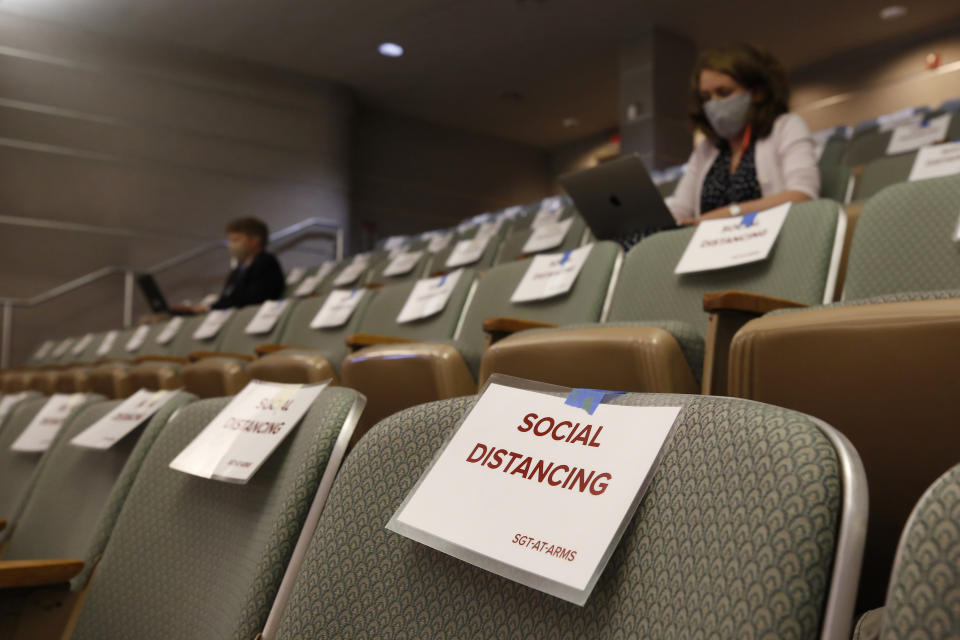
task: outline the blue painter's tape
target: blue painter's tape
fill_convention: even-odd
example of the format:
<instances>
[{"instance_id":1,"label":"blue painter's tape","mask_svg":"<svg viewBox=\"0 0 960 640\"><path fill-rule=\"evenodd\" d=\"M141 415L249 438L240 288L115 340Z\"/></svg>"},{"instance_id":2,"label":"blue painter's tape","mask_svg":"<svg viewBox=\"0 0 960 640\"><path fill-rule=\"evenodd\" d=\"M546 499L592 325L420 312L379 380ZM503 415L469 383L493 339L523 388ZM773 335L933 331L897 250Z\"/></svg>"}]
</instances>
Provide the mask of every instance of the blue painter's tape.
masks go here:
<instances>
[{"instance_id":1,"label":"blue painter's tape","mask_svg":"<svg viewBox=\"0 0 960 640\"><path fill-rule=\"evenodd\" d=\"M756 217L758 214L758 212L753 212L742 215L740 226L750 228L755 222Z\"/></svg>"},{"instance_id":2,"label":"blue painter's tape","mask_svg":"<svg viewBox=\"0 0 960 640\"><path fill-rule=\"evenodd\" d=\"M571 390L564 404L582 409L591 415L595 412L596 408L606 400L617 395L623 395L625 392L578 388Z\"/></svg>"},{"instance_id":3,"label":"blue painter's tape","mask_svg":"<svg viewBox=\"0 0 960 640\"><path fill-rule=\"evenodd\" d=\"M566 250L563 255L559 263L560 264L562 265L566 263L569 259L570 255L572 252L572 250Z\"/></svg>"},{"instance_id":4,"label":"blue painter's tape","mask_svg":"<svg viewBox=\"0 0 960 640\"><path fill-rule=\"evenodd\" d=\"M440 282L437 285L438 288L443 286L447 278L448 274L444 274L441 278Z\"/></svg>"}]
</instances>

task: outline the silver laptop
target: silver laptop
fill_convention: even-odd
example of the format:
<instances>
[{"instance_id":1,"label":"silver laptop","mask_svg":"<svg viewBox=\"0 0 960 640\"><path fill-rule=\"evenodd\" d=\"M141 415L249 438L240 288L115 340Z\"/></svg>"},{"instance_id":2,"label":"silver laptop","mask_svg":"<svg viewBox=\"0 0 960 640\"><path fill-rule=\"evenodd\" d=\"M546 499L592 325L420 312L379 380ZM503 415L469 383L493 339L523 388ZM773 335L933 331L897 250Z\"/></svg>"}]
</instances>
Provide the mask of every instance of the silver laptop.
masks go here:
<instances>
[{"instance_id":1,"label":"silver laptop","mask_svg":"<svg viewBox=\"0 0 960 640\"><path fill-rule=\"evenodd\" d=\"M638 232L643 235L655 231L673 228L677 226L663 198L638 154L630 154L589 169L568 173L559 177L559 182L573 200L579 211L596 238L600 240L620 238Z\"/></svg>"}]
</instances>

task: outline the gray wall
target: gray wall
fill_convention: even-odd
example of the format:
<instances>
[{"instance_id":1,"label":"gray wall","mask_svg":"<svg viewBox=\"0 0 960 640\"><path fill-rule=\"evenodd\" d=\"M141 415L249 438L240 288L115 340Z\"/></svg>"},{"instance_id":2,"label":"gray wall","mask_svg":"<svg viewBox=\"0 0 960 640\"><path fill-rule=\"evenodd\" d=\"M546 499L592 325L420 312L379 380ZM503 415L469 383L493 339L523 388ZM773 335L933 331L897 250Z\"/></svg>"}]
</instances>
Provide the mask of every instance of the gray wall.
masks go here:
<instances>
[{"instance_id":1,"label":"gray wall","mask_svg":"<svg viewBox=\"0 0 960 640\"><path fill-rule=\"evenodd\" d=\"M264 68L130 42L118 41L0 12L0 214L36 224L51 221L96 225L138 237L1 225L0 297L27 297L107 264L144 268L208 240L221 238L224 222L238 215L258 215L276 229L315 215L345 224L348 218L350 146L355 108L350 93L340 86ZM42 306L15 313L13 363L21 361L43 337L70 335L120 326L122 280L119 276ZM172 301L219 290L227 264L226 252L218 251L205 259L161 275L159 279ZM314 239L283 253L285 264L312 263L331 254L331 244Z\"/></svg>"}]
</instances>

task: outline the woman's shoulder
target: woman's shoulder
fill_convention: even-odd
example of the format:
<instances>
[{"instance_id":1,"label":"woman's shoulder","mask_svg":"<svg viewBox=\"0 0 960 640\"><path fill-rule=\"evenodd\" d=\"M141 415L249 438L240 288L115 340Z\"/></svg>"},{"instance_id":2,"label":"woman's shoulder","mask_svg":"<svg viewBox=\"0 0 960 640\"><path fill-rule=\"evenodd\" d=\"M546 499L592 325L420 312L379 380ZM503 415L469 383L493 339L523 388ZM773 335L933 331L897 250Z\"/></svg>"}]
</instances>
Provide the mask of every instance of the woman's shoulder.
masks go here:
<instances>
[{"instance_id":1,"label":"woman's shoulder","mask_svg":"<svg viewBox=\"0 0 960 640\"><path fill-rule=\"evenodd\" d=\"M797 114L791 112L787 112L778 116L774 122L772 132L772 136L778 137L782 136L789 137L804 137L812 135L809 127L803 118Z\"/></svg>"}]
</instances>

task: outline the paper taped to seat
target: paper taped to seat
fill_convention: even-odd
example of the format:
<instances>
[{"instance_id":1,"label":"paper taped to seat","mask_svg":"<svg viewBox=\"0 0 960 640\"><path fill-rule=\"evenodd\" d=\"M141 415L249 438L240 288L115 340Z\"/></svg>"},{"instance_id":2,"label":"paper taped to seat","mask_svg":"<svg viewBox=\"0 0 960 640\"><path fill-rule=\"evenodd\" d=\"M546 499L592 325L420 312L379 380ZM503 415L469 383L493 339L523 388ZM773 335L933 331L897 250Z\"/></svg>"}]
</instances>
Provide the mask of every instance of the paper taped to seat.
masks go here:
<instances>
[{"instance_id":1,"label":"paper taped to seat","mask_svg":"<svg viewBox=\"0 0 960 640\"><path fill-rule=\"evenodd\" d=\"M268 300L263 303L245 328L245 333L249 335L260 335L269 333L273 330L289 303L289 300Z\"/></svg>"},{"instance_id":2,"label":"paper taped to seat","mask_svg":"<svg viewBox=\"0 0 960 640\"><path fill-rule=\"evenodd\" d=\"M28 425L11 446L12 451L31 453L39 453L47 450L61 429L65 421L71 414L84 400L84 393L76 394L54 394L43 406Z\"/></svg>"},{"instance_id":3,"label":"paper taped to seat","mask_svg":"<svg viewBox=\"0 0 960 640\"><path fill-rule=\"evenodd\" d=\"M397 318L397 323L406 323L429 317L442 311L446 306L462 274L462 269L457 270L442 276L418 280L414 286Z\"/></svg>"},{"instance_id":4,"label":"paper taped to seat","mask_svg":"<svg viewBox=\"0 0 960 640\"><path fill-rule=\"evenodd\" d=\"M185 321L183 316L175 316L169 321L155 338L155 342L161 345L165 345L170 343L178 333Z\"/></svg>"},{"instance_id":5,"label":"paper taped to seat","mask_svg":"<svg viewBox=\"0 0 960 640\"><path fill-rule=\"evenodd\" d=\"M90 345L94 339L94 335L91 333L87 333L75 344L71 350L71 354L75 356L81 355Z\"/></svg>"},{"instance_id":6,"label":"paper taped to seat","mask_svg":"<svg viewBox=\"0 0 960 640\"><path fill-rule=\"evenodd\" d=\"M472 264L478 261L484 253L490 240L488 237L457 241L445 264L446 268L454 268L467 265Z\"/></svg>"},{"instance_id":7,"label":"paper taped to seat","mask_svg":"<svg viewBox=\"0 0 960 640\"><path fill-rule=\"evenodd\" d=\"M112 330L107 332L96 351L96 355L99 357L103 357L107 355L113 347L120 332L116 330Z\"/></svg>"},{"instance_id":8,"label":"paper taped to seat","mask_svg":"<svg viewBox=\"0 0 960 640\"><path fill-rule=\"evenodd\" d=\"M504 577L582 606L587 600L641 500L682 407L678 406L635 407L600 404L592 415L565 403L565 397L491 383L424 473L387 524L388 529Z\"/></svg>"},{"instance_id":9,"label":"paper taped to seat","mask_svg":"<svg viewBox=\"0 0 960 640\"><path fill-rule=\"evenodd\" d=\"M898 125L893 131L886 151L888 155L898 154L919 149L925 146L944 141L952 118L950 113L927 120L912 121Z\"/></svg>"},{"instance_id":10,"label":"paper taped to seat","mask_svg":"<svg viewBox=\"0 0 960 640\"><path fill-rule=\"evenodd\" d=\"M233 313L233 308L229 309L222 309L212 310L208 312L201 323L194 332L192 336L194 340L207 340L212 339L217 336L221 329Z\"/></svg>"},{"instance_id":11,"label":"paper taped to seat","mask_svg":"<svg viewBox=\"0 0 960 640\"><path fill-rule=\"evenodd\" d=\"M531 227L535 229L541 226L551 224L557 222L563 213L563 201L558 197L552 197L543 200L540 207L531 222Z\"/></svg>"},{"instance_id":12,"label":"paper taped to seat","mask_svg":"<svg viewBox=\"0 0 960 640\"><path fill-rule=\"evenodd\" d=\"M306 268L302 267L293 267L288 273L286 279L286 285L291 286L301 281L306 274Z\"/></svg>"},{"instance_id":13,"label":"paper taped to seat","mask_svg":"<svg viewBox=\"0 0 960 640\"><path fill-rule=\"evenodd\" d=\"M533 257L524 275L511 297L511 302L518 303L546 299L567 293L573 286L590 253L593 244L560 253L538 255Z\"/></svg>"},{"instance_id":14,"label":"paper taped to seat","mask_svg":"<svg viewBox=\"0 0 960 640\"><path fill-rule=\"evenodd\" d=\"M303 280L294 292L294 296L299 297L305 297L313 294L316 289L329 274L334 269L334 264L328 261L321 264L317 272Z\"/></svg>"},{"instance_id":15,"label":"paper taped to seat","mask_svg":"<svg viewBox=\"0 0 960 640\"><path fill-rule=\"evenodd\" d=\"M54 358L59 358L66 354L68 350L74 342L74 338L66 338L59 343L55 349L52 354Z\"/></svg>"},{"instance_id":16,"label":"paper taped to seat","mask_svg":"<svg viewBox=\"0 0 960 640\"><path fill-rule=\"evenodd\" d=\"M428 242L427 251L431 253L437 253L444 250L450 244L453 234L449 232L434 232L428 235L429 240Z\"/></svg>"},{"instance_id":17,"label":"paper taped to seat","mask_svg":"<svg viewBox=\"0 0 960 640\"><path fill-rule=\"evenodd\" d=\"M33 356L34 359L41 360L45 359L50 353L54 347L55 343L51 340L45 340L41 345L35 352Z\"/></svg>"},{"instance_id":18,"label":"paper taped to seat","mask_svg":"<svg viewBox=\"0 0 960 640\"><path fill-rule=\"evenodd\" d=\"M913 181L943 177L960 173L960 141L922 147L918 152L911 169L909 180Z\"/></svg>"},{"instance_id":19,"label":"paper taped to seat","mask_svg":"<svg viewBox=\"0 0 960 640\"><path fill-rule=\"evenodd\" d=\"M72 439L70 443L75 446L100 450L108 449L149 419L179 392L174 390L155 391L144 389L140 389L96 422Z\"/></svg>"},{"instance_id":20,"label":"paper taped to seat","mask_svg":"<svg viewBox=\"0 0 960 640\"><path fill-rule=\"evenodd\" d=\"M676 275L721 269L764 260L768 257L790 209L791 203L781 205L761 212L751 213L738 217L704 220L700 222L675 269Z\"/></svg>"},{"instance_id":21,"label":"paper taped to seat","mask_svg":"<svg viewBox=\"0 0 960 640\"><path fill-rule=\"evenodd\" d=\"M556 248L563 243L574 221L572 217L565 220L541 225L537 227L533 228L530 236L522 247L522 253L527 254L536 253L547 250Z\"/></svg>"},{"instance_id":22,"label":"paper taped to seat","mask_svg":"<svg viewBox=\"0 0 960 640\"><path fill-rule=\"evenodd\" d=\"M424 251L416 251L414 252L401 252L392 259L383 271L383 275L389 277L405 275L411 272L417 264L423 255Z\"/></svg>"},{"instance_id":23,"label":"paper taped to seat","mask_svg":"<svg viewBox=\"0 0 960 640\"><path fill-rule=\"evenodd\" d=\"M337 276L334 281L334 286L345 286L353 284L362 275L369 265L369 258L358 256L345 267Z\"/></svg>"},{"instance_id":24,"label":"paper taped to seat","mask_svg":"<svg viewBox=\"0 0 960 640\"><path fill-rule=\"evenodd\" d=\"M136 328L127 341L124 348L126 352L134 352L140 349L145 341L150 329L150 325L141 325Z\"/></svg>"},{"instance_id":25,"label":"paper taped to seat","mask_svg":"<svg viewBox=\"0 0 960 640\"><path fill-rule=\"evenodd\" d=\"M328 383L309 386L252 381L223 409L169 465L173 469L205 478L243 484L249 480L300 421L316 398Z\"/></svg>"},{"instance_id":26,"label":"paper taped to seat","mask_svg":"<svg viewBox=\"0 0 960 640\"><path fill-rule=\"evenodd\" d=\"M363 296L363 292L357 288L352 290L335 290L330 293L310 324L310 329L333 328L342 326L349 320Z\"/></svg>"}]
</instances>

